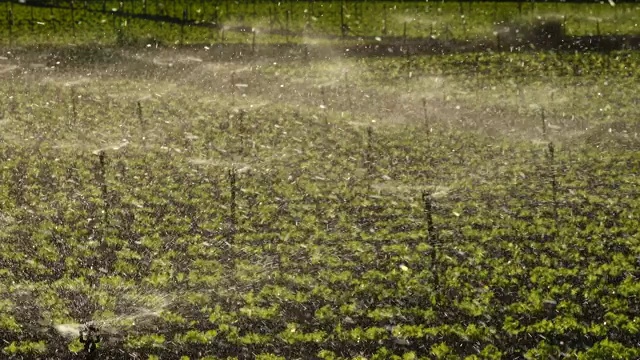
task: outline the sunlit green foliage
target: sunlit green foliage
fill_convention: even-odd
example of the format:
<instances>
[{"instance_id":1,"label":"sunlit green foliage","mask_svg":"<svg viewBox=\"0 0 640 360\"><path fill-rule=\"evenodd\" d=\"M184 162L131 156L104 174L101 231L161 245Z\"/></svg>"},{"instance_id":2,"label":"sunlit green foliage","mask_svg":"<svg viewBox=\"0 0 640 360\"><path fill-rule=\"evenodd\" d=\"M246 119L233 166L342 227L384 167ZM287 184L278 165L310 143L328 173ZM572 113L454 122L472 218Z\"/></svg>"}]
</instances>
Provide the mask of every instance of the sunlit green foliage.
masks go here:
<instances>
[{"instance_id":1,"label":"sunlit green foliage","mask_svg":"<svg viewBox=\"0 0 640 360\"><path fill-rule=\"evenodd\" d=\"M55 326L96 321L107 333L99 351L159 357L222 358L228 357L353 359L362 357L380 359L467 358L471 359L576 357L586 359L639 357L637 339L640 325L638 273L640 215L637 170L640 166L637 128L640 59L636 53L623 51L606 54L510 53L364 59L298 62L262 61L239 64L206 62L200 67L173 61L172 66L154 63L132 54L96 65L63 64L11 74L0 85L0 111L3 127L0 145L0 331L4 355L24 357L82 350L71 328L67 343L49 329ZM432 192L434 233L427 229L422 190ZM553 163L546 150L549 139L558 143ZM30 54L18 48L6 61L16 61ZM106 152L104 179L96 153ZM559 191L557 195L549 184L554 169ZM94 81L90 74L106 70L112 71ZM542 109L549 132L540 130ZM138 101L142 110L142 121L136 114ZM232 189L230 170L237 176Z\"/></svg>"}]
</instances>

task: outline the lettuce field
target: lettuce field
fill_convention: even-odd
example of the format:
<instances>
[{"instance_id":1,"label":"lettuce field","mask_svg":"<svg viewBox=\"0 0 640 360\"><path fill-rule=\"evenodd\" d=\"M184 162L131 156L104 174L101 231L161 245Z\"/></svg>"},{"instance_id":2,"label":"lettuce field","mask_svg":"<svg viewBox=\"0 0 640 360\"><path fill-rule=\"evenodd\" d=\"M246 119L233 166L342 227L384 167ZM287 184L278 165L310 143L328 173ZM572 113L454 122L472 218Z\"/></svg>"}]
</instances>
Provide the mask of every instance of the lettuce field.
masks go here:
<instances>
[{"instance_id":1,"label":"lettuce field","mask_svg":"<svg viewBox=\"0 0 640 360\"><path fill-rule=\"evenodd\" d=\"M490 51L423 56L408 53L379 56L345 56L341 45L262 44L258 54L239 54L231 44L196 42L120 43L80 32L81 25L99 30L102 16L87 12L75 35L89 39L68 45L69 31L24 32L0 50L0 353L6 359L639 359L640 355L640 53L626 49L606 52ZM518 12L516 4L445 4L449 16L473 7ZM14 5L14 16L29 14L68 14L65 10ZM258 14L272 3L229 3L230 10L255 7ZM212 28L185 29L188 37ZM314 11L337 3L316 1ZM618 6L620 17L635 4ZM311 3L282 3L297 9ZM126 2L121 6L142 6L142 2ZM220 17L228 4L219 1ZM418 5L403 1L398 8Z\"/></svg>"},{"instance_id":2,"label":"lettuce field","mask_svg":"<svg viewBox=\"0 0 640 360\"><path fill-rule=\"evenodd\" d=\"M567 34L573 36L606 35L638 35L640 31L639 19L640 5L636 2L617 2L612 1L577 3L547 2L365 1L325 0L293 1L247 0L234 1L174 0L128 0L124 1L102 0L77 1L71 0L24 0L20 1L4 1L0 8L0 38L5 45L82 44L90 43L113 44L213 44L224 43L228 44L325 43L337 40L356 42L371 38L435 39L440 41L463 40L494 40L504 27L544 20L561 21Z\"/></svg>"}]
</instances>

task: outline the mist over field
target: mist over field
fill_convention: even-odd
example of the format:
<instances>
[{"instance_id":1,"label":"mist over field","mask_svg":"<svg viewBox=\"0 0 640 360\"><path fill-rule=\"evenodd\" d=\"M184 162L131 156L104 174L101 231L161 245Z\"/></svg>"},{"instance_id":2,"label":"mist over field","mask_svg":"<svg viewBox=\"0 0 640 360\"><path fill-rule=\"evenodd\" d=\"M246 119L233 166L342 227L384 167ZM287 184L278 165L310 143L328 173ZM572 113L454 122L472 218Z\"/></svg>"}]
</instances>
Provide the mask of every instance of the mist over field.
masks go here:
<instances>
[{"instance_id":1,"label":"mist over field","mask_svg":"<svg viewBox=\"0 0 640 360\"><path fill-rule=\"evenodd\" d=\"M15 359L629 359L640 357L640 285L639 197L640 39L637 2L588 3L308 1L131 1L126 2L10 1L0 5L0 249L0 358Z\"/></svg>"}]
</instances>

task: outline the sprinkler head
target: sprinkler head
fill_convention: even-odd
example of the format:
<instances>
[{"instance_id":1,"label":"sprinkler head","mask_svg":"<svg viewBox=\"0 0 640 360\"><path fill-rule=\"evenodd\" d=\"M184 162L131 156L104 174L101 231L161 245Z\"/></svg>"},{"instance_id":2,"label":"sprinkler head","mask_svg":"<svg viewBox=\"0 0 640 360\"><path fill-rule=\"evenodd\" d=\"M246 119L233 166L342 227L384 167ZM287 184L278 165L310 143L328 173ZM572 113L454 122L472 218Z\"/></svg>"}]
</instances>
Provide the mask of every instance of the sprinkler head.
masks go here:
<instances>
[{"instance_id":1,"label":"sprinkler head","mask_svg":"<svg viewBox=\"0 0 640 360\"><path fill-rule=\"evenodd\" d=\"M95 324L91 323L87 323L80 331L80 336L79 341L84 344L84 350L88 353L93 353L97 349L97 345L101 340L100 330Z\"/></svg>"}]
</instances>

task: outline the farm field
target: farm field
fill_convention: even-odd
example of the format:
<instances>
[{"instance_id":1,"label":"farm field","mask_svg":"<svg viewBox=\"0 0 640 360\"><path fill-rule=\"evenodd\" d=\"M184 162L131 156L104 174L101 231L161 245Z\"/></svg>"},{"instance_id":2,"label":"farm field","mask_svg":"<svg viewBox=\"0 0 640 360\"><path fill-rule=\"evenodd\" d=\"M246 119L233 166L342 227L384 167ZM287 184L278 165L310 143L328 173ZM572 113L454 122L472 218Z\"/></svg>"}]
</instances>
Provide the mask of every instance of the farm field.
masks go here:
<instances>
[{"instance_id":1,"label":"farm field","mask_svg":"<svg viewBox=\"0 0 640 360\"><path fill-rule=\"evenodd\" d=\"M344 56L344 43L262 45L257 54L239 54L235 45L193 40L193 44L151 46L90 38L68 46L65 31L46 39L30 33L0 52L0 352L8 359L545 359L631 359L640 357L640 238L640 136L640 52L629 51L568 53L550 51L490 52L421 56L406 53L380 57ZM95 352L87 353L79 335L85 324L94 324L102 336ZM617 4L618 17L634 5Z\"/></svg>"},{"instance_id":2,"label":"farm field","mask_svg":"<svg viewBox=\"0 0 640 360\"><path fill-rule=\"evenodd\" d=\"M45 0L37 2L55 7L36 7L21 3L5 2L0 9L0 37L5 44L18 45L64 44L148 44L243 44L304 43L313 44L340 41L356 42L376 37L383 42L390 38L422 39L429 38L440 41L463 40L495 41L498 33L506 26L543 20L553 20L563 23L567 36L599 35L640 35L638 20L640 8L639 3L588 3L446 2L427 2L413 1L395 2L373 1L220 1L178 0L165 2L155 1L91 1L81 2Z\"/></svg>"}]
</instances>

